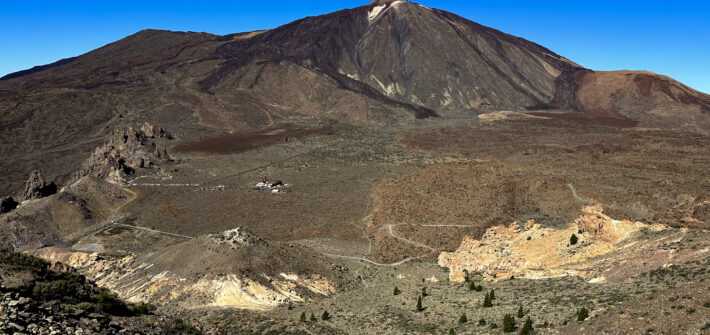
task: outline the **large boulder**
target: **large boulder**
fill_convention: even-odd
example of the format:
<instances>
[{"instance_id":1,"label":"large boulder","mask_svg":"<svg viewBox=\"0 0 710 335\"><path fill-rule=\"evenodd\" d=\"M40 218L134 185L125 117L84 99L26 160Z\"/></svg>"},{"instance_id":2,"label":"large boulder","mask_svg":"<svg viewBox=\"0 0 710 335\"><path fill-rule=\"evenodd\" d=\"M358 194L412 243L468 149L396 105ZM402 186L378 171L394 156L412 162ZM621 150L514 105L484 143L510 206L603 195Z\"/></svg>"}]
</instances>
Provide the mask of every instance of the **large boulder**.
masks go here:
<instances>
[{"instance_id":1,"label":"large boulder","mask_svg":"<svg viewBox=\"0 0 710 335\"><path fill-rule=\"evenodd\" d=\"M29 179L27 180L24 192L22 196L22 200L38 199L57 193L57 187L54 182L47 183L45 179L40 170L34 170L30 175Z\"/></svg>"}]
</instances>

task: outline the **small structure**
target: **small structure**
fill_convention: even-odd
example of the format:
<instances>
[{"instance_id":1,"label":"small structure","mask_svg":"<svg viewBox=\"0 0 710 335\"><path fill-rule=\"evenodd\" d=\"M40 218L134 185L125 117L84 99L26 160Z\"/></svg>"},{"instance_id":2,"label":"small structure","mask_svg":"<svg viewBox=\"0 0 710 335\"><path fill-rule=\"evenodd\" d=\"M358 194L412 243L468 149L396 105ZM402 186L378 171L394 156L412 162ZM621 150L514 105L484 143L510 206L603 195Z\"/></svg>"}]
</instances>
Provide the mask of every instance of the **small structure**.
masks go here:
<instances>
[{"instance_id":1,"label":"small structure","mask_svg":"<svg viewBox=\"0 0 710 335\"><path fill-rule=\"evenodd\" d=\"M274 182L266 181L261 181L256 184L255 184L253 188L254 190L265 191L270 191L273 193L280 193L286 191L289 185L285 184L281 181L272 181Z\"/></svg>"}]
</instances>

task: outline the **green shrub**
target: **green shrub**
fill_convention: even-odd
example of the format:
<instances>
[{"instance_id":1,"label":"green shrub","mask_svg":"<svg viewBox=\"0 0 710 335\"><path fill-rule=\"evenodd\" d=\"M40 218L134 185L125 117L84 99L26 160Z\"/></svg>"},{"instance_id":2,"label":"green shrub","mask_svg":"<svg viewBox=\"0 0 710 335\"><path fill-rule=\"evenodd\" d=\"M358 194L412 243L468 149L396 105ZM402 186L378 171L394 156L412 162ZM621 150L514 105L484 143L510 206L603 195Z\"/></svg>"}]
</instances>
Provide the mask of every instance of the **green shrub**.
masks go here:
<instances>
[{"instance_id":1,"label":"green shrub","mask_svg":"<svg viewBox=\"0 0 710 335\"><path fill-rule=\"evenodd\" d=\"M77 309L83 310L87 312L98 312L99 310L97 305L89 302L82 302L80 303L75 305L74 307Z\"/></svg>"},{"instance_id":2,"label":"green shrub","mask_svg":"<svg viewBox=\"0 0 710 335\"><path fill-rule=\"evenodd\" d=\"M519 334L522 335L529 335L532 331L533 330L532 321L530 317L528 316Z\"/></svg>"},{"instance_id":3,"label":"green shrub","mask_svg":"<svg viewBox=\"0 0 710 335\"><path fill-rule=\"evenodd\" d=\"M574 234L572 234L570 238L570 245L576 245L578 242L578 237Z\"/></svg>"},{"instance_id":4,"label":"green shrub","mask_svg":"<svg viewBox=\"0 0 710 335\"><path fill-rule=\"evenodd\" d=\"M310 318L309 318L311 322L315 322L316 320L316 319L313 313L311 313Z\"/></svg>"},{"instance_id":5,"label":"green shrub","mask_svg":"<svg viewBox=\"0 0 710 335\"><path fill-rule=\"evenodd\" d=\"M119 298L116 294L112 293L107 289L101 288L99 294L94 298L95 302L102 311L108 314L122 316L129 315L131 314L125 302Z\"/></svg>"},{"instance_id":6,"label":"green shrub","mask_svg":"<svg viewBox=\"0 0 710 335\"><path fill-rule=\"evenodd\" d=\"M400 294L401 292L396 285L393 291L393 295L395 295L395 296Z\"/></svg>"},{"instance_id":7,"label":"green shrub","mask_svg":"<svg viewBox=\"0 0 710 335\"><path fill-rule=\"evenodd\" d=\"M134 306L134 310L137 314L146 315L150 314L155 311L157 307L149 303L140 303L135 305Z\"/></svg>"},{"instance_id":8,"label":"green shrub","mask_svg":"<svg viewBox=\"0 0 710 335\"><path fill-rule=\"evenodd\" d=\"M461 324L468 322L468 320L466 314L462 314L459 318L458 322Z\"/></svg>"},{"instance_id":9,"label":"green shrub","mask_svg":"<svg viewBox=\"0 0 710 335\"><path fill-rule=\"evenodd\" d=\"M577 311L576 316L577 314L577 319L578 321L582 321L586 320L589 316L589 314L588 310L584 307L583 307Z\"/></svg>"},{"instance_id":10,"label":"green shrub","mask_svg":"<svg viewBox=\"0 0 710 335\"><path fill-rule=\"evenodd\" d=\"M299 318L299 321L302 322L306 322L306 316L305 312L302 312Z\"/></svg>"},{"instance_id":11,"label":"green shrub","mask_svg":"<svg viewBox=\"0 0 710 335\"><path fill-rule=\"evenodd\" d=\"M327 320L331 319L331 317L327 311L324 311L321 317L322 320Z\"/></svg>"},{"instance_id":12,"label":"green shrub","mask_svg":"<svg viewBox=\"0 0 710 335\"><path fill-rule=\"evenodd\" d=\"M514 331L516 327L515 325L515 321L514 317L510 314L506 314L504 315L503 324L503 331L506 332L512 332Z\"/></svg>"},{"instance_id":13,"label":"green shrub","mask_svg":"<svg viewBox=\"0 0 710 335\"><path fill-rule=\"evenodd\" d=\"M192 325L179 318L174 318L171 322L164 327L167 333L171 334L192 335L198 335L202 333Z\"/></svg>"},{"instance_id":14,"label":"green shrub","mask_svg":"<svg viewBox=\"0 0 710 335\"><path fill-rule=\"evenodd\" d=\"M498 327L499 326L495 323L491 323L493 324L490 324L490 329L497 329Z\"/></svg>"},{"instance_id":15,"label":"green shrub","mask_svg":"<svg viewBox=\"0 0 710 335\"><path fill-rule=\"evenodd\" d=\"M479 326L483 326L486 325L486 321L485 318L483 318L479 319L479 323L478 321Z\"/></svg>"},{"instance_id":16,"label":"green shrub","mask_svg":"<svg viewBox=\"0 0 710 335\"><path fill-rule=\"evenodd\" d=\"M493 307L492 300L490 296L490 293L486 293L483 303L483 307Z\"/></svg>"}]
</instances>

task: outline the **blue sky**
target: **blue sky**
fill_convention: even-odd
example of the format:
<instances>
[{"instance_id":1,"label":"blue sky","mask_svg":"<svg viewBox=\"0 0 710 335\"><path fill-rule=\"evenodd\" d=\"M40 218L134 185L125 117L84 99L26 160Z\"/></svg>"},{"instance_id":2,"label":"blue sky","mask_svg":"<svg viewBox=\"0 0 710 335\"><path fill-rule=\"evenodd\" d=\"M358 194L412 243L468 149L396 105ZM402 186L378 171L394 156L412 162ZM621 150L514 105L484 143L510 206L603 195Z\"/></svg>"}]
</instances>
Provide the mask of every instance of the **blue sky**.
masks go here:
<instances>
[{"instance_id":1,"label":"blue sky","mask_svg":"<svg viewBox=\"0 0 710 335\"><path fill-rule=\"evenodd\" d=\"M421 0L421 4L450 11L477 22L538 43L586 67L597 70L642 69L670 76L696 89L710 93L710 4L702 1L547 1L473 1ZM221 34L271 28L305 16L315 15L366 4L368 0L312 1L283 1L279 0L245 1L133 1L20 1L0 0L0 75L81 54L146 28L199 31Z\"/></svg>"}]
</instances>

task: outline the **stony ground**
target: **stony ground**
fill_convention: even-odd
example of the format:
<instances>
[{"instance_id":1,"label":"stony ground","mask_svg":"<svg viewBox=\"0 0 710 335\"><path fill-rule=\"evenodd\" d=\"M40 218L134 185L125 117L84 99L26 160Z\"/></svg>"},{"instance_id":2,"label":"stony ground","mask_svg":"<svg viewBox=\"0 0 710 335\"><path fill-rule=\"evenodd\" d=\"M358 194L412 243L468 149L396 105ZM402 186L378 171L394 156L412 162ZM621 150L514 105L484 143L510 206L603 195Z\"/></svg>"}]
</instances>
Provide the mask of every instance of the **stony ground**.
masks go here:
<instances>
[{"instance_id":1,"label":"stony ground","mask_svg":"<svg viewBox=\"0 0 710 335\"><path fill-rule=\"evenodd\" d=\"M199 236L242 227L270 240L307 246L348 268L348 277L334 296L262 312L207 308L182 311L164 305L160 311L197 321L206 333L323 334L441 334L453 329L458 334L501 333L504 314L516 314L520 305L533 320L537 333L623 333L622 328L672 334L676 328L689 333L702 333L708 316L704 300L706 229L710 223L710 178L706 172L710 162L710 138L703 135L655 130L618 128L554 119L513 118L481 123L474 118L444 118L436 120L421 120L393 128L344 123L334 124L331 132L274 142L272 136L252 151L171 153L175 160L133 181L136 185L127 188L135 198L113 213L121 224L78 239L74 249L100 252L107 257L153 252ZM693 252L700 263L686 263L682 257L668 264L646 261L639 252L626 261L613 252L607 263L631 271L615 273L615 282L593 284L575 277L538 280L514 279L491 284L474 275L472 279L484 289L472 292L466 284L450 283L445 269L433 263L440 251L454 251L464 236L479 237L489 226L533 219L547 227L563 227L589 203L602 203L611 217L689 228L689 238L663 248ZM288 192L277 194L252 190L257 169L268 178L289 184ZM483 308L483 298L488 291L495 290L494 307ZM583 307L590 311L591 319L578 324L576 311ZM422 311L416 311L416 300L426 286ZM317 318L316 322L300 322L301 313ZM307 258L297 267L307 267L316 258ZM209 264L203 264L207 272L220 272ZM319 319L325 310L333 317L327 320ZM457 322L466 313L468 323ZM219 150L224 150L225 142L218 141ZM392 294L396 286L402 294ZM301 126L316 126L305 121Z\"/></svg>"}]
</instances>

